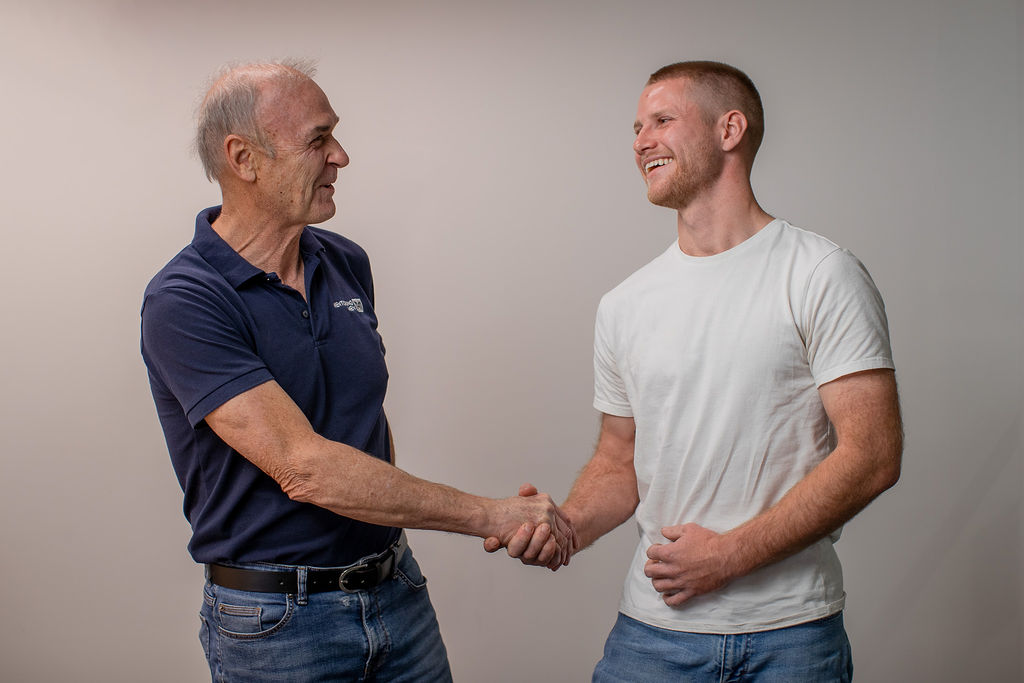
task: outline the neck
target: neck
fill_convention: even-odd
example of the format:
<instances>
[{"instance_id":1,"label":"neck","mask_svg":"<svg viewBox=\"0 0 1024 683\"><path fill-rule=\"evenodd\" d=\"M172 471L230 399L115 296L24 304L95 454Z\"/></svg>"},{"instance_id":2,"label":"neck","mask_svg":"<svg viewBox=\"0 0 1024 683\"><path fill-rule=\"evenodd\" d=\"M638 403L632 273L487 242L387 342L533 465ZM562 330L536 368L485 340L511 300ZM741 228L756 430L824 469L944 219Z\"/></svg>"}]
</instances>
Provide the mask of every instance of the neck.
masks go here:
<instances>
[{"instance_id":1,"label":"neck","mask_svg":"<svg viewBox=\"0 0 1024 683\"><path fill-rule=\"evenodd\" d=\"M677 223L679 248L685 253L692 256L710 256L729 250L751 237L772 221L773 217L760 208L748 183L731 185L717 184L685 207L678 209Z\"/></svg>"},{"instance_id":2,"label":"neck","mask_svg":"<svg viewBox=\"0 0 1024 683\"><path fill-rule=\"evenodd\" d=\"M281 280L301 292L305 289L302 285L303 267L299 246L304 225L283 225L274 221L265 214L237 206L226 200L212 227L225 242L248 262L268 273L276 273Z\"/></svg>"}]
</instances>

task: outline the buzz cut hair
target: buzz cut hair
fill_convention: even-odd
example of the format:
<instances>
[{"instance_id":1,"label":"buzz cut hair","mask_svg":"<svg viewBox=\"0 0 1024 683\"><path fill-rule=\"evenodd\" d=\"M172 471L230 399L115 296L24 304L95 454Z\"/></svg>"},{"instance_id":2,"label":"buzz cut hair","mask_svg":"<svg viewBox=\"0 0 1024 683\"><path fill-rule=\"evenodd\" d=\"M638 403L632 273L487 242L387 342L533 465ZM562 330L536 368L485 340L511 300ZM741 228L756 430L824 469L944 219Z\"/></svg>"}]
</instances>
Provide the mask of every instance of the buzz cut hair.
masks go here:
<instances>
[{"instance_id":1,"label":"buzz cut hair","mask_svg":"<svg viewBox=\"0 0 1024 683\"><path fill-rule=\"evenodd\" d=\"M761 98L752 80L742 71L728 64L712 61L684 61L665 66L652 73L647 82L648 86L662 81L679 78L687 80L694 85L706 119L712 122L726 112L734 109L743 112L748 124L746 145L748 160L751 164L762 142L764 131L764 112Z\"/></svg>"}]
</instances>

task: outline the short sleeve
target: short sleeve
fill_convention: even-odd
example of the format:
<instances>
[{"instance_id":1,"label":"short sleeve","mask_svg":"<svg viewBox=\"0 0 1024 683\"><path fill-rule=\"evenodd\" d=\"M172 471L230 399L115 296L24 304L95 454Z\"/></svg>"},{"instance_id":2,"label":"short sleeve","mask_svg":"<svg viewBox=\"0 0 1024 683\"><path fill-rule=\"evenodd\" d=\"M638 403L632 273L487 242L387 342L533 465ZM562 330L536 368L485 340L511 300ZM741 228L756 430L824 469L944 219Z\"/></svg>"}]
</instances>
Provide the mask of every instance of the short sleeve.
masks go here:
<instances>
[{"instance_id":1,"label":"short sleeve","mask_svg":"<svg viewBox=\"0 0 1024 683\"><path fill-rule=\"evenodd\" d=\"M593 404L596 409L606 414L623 417L632 417L633 413L619 367L613 342L614 338L612 327L612 313L607 302L607 298L603 298L599 306L595 326L594 357L595 395Z\"/></svg>"},{"instance_id":2,"label":"short sleeve","mask_svg":"<svg viewBox=\"0 0 1024 683\"><path fill-rule=\"evenodd\" d=\"M170 288L156 291L146 296L142 311L142 354L150 373L177 401L193 427L199 424L210 412L230 399L273 378L265 363L259 358L239 312L191 290Z\"/></svg>"},{"instance_id":3,"label":"short sleeve","mask_svg":"<svg viewBox=\"0 0 1024 683\"><path fill-rule=\"evenodd\" d=\"M894 368L886 315L882 299L867 270L853 254L843 249L836 249L821 260L808 279L802 318L802 326L810 369L817 387L851 373L874 369Z\"/></svg>"}]
</instances>

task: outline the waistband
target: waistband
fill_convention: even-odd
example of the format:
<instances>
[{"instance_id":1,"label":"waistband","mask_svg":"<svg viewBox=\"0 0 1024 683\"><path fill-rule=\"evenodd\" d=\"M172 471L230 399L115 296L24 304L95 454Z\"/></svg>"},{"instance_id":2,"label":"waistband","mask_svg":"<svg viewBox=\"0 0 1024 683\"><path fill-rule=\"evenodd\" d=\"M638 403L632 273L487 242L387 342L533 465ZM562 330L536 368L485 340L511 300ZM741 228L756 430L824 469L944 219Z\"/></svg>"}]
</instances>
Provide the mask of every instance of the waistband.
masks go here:
<instances>
[{"instance_id":1,"label":"waistband","mask_svg":"<svg viewBox=\"0 0 1024 683\"><path fill-rule=\"evenodd\" d=\"M267 570L233 567L214 563L205 565L206 578L216 585L230 589L269 593L316 593L339 590L351 593L372 588L393 577L395 569L409 546L404 530L396 542L380 553L365 557L348 566L326 569L300 567L296 568ZM305 591L300 590L300 582L304 577Z\"/></svg>"}]
</instances>

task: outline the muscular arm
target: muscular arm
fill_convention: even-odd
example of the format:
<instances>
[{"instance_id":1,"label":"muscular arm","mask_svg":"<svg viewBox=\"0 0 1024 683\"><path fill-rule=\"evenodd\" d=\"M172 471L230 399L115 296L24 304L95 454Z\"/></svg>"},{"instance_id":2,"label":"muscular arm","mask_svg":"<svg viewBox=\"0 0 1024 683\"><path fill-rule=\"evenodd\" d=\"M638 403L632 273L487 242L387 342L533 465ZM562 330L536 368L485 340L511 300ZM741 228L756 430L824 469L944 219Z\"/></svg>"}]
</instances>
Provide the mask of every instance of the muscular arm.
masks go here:
<instances>
[{"instance_id":1,"label":"muscular arm","mask_svg":"<svg viewBox=\"0 0 1024 683\"><path fill-rule=\"evenodd\" d=\"M558 554L568 560L569 544L566 525L558 516L553 501L546 495L495 500L472 495L447 486L425 481L347 445L326 439L318 435L298 407L276 382L270 381L231 399L205 417L208 424L223 440L276 481L291 499L320 506L338 514L370 523L407 528L435 529L483 537L494 536L507 543L522 523L529 522L536 526L550 525L562 551Z\"/></svg>"},{"instance_id":2,"label":"muscular arm","mask_svg":"<svg viewBox=\"0 0 1024 683\"><path fill-rule=\"evenodd\" d=\"M902 428L894 373L890 370L875 370L848 375L819 387L823 404L837 435L837 447L774 506L742 525L721 535L691 523L662 530L671 543L652 545L645 571L668 605L679 605L690 598L714 590L765 565L773 564L811 545L844 524L899 479L902 446Z\"/></svg>"},{"instance_id":3,"label":"muscular arm","mask_svg":"<svg viewBox=\"0 0 1024 683\"><path fill-rule=\"evenodd\" d=\"M634 467L635 421L630 417L621 417L604 414L598 443L594 455L581 472L573 486L562 508L576 528L579 539L579 549L585 548L602 536L625 522L634 512L639 502L636 476Z\"/></svg>"}]
</instances>

